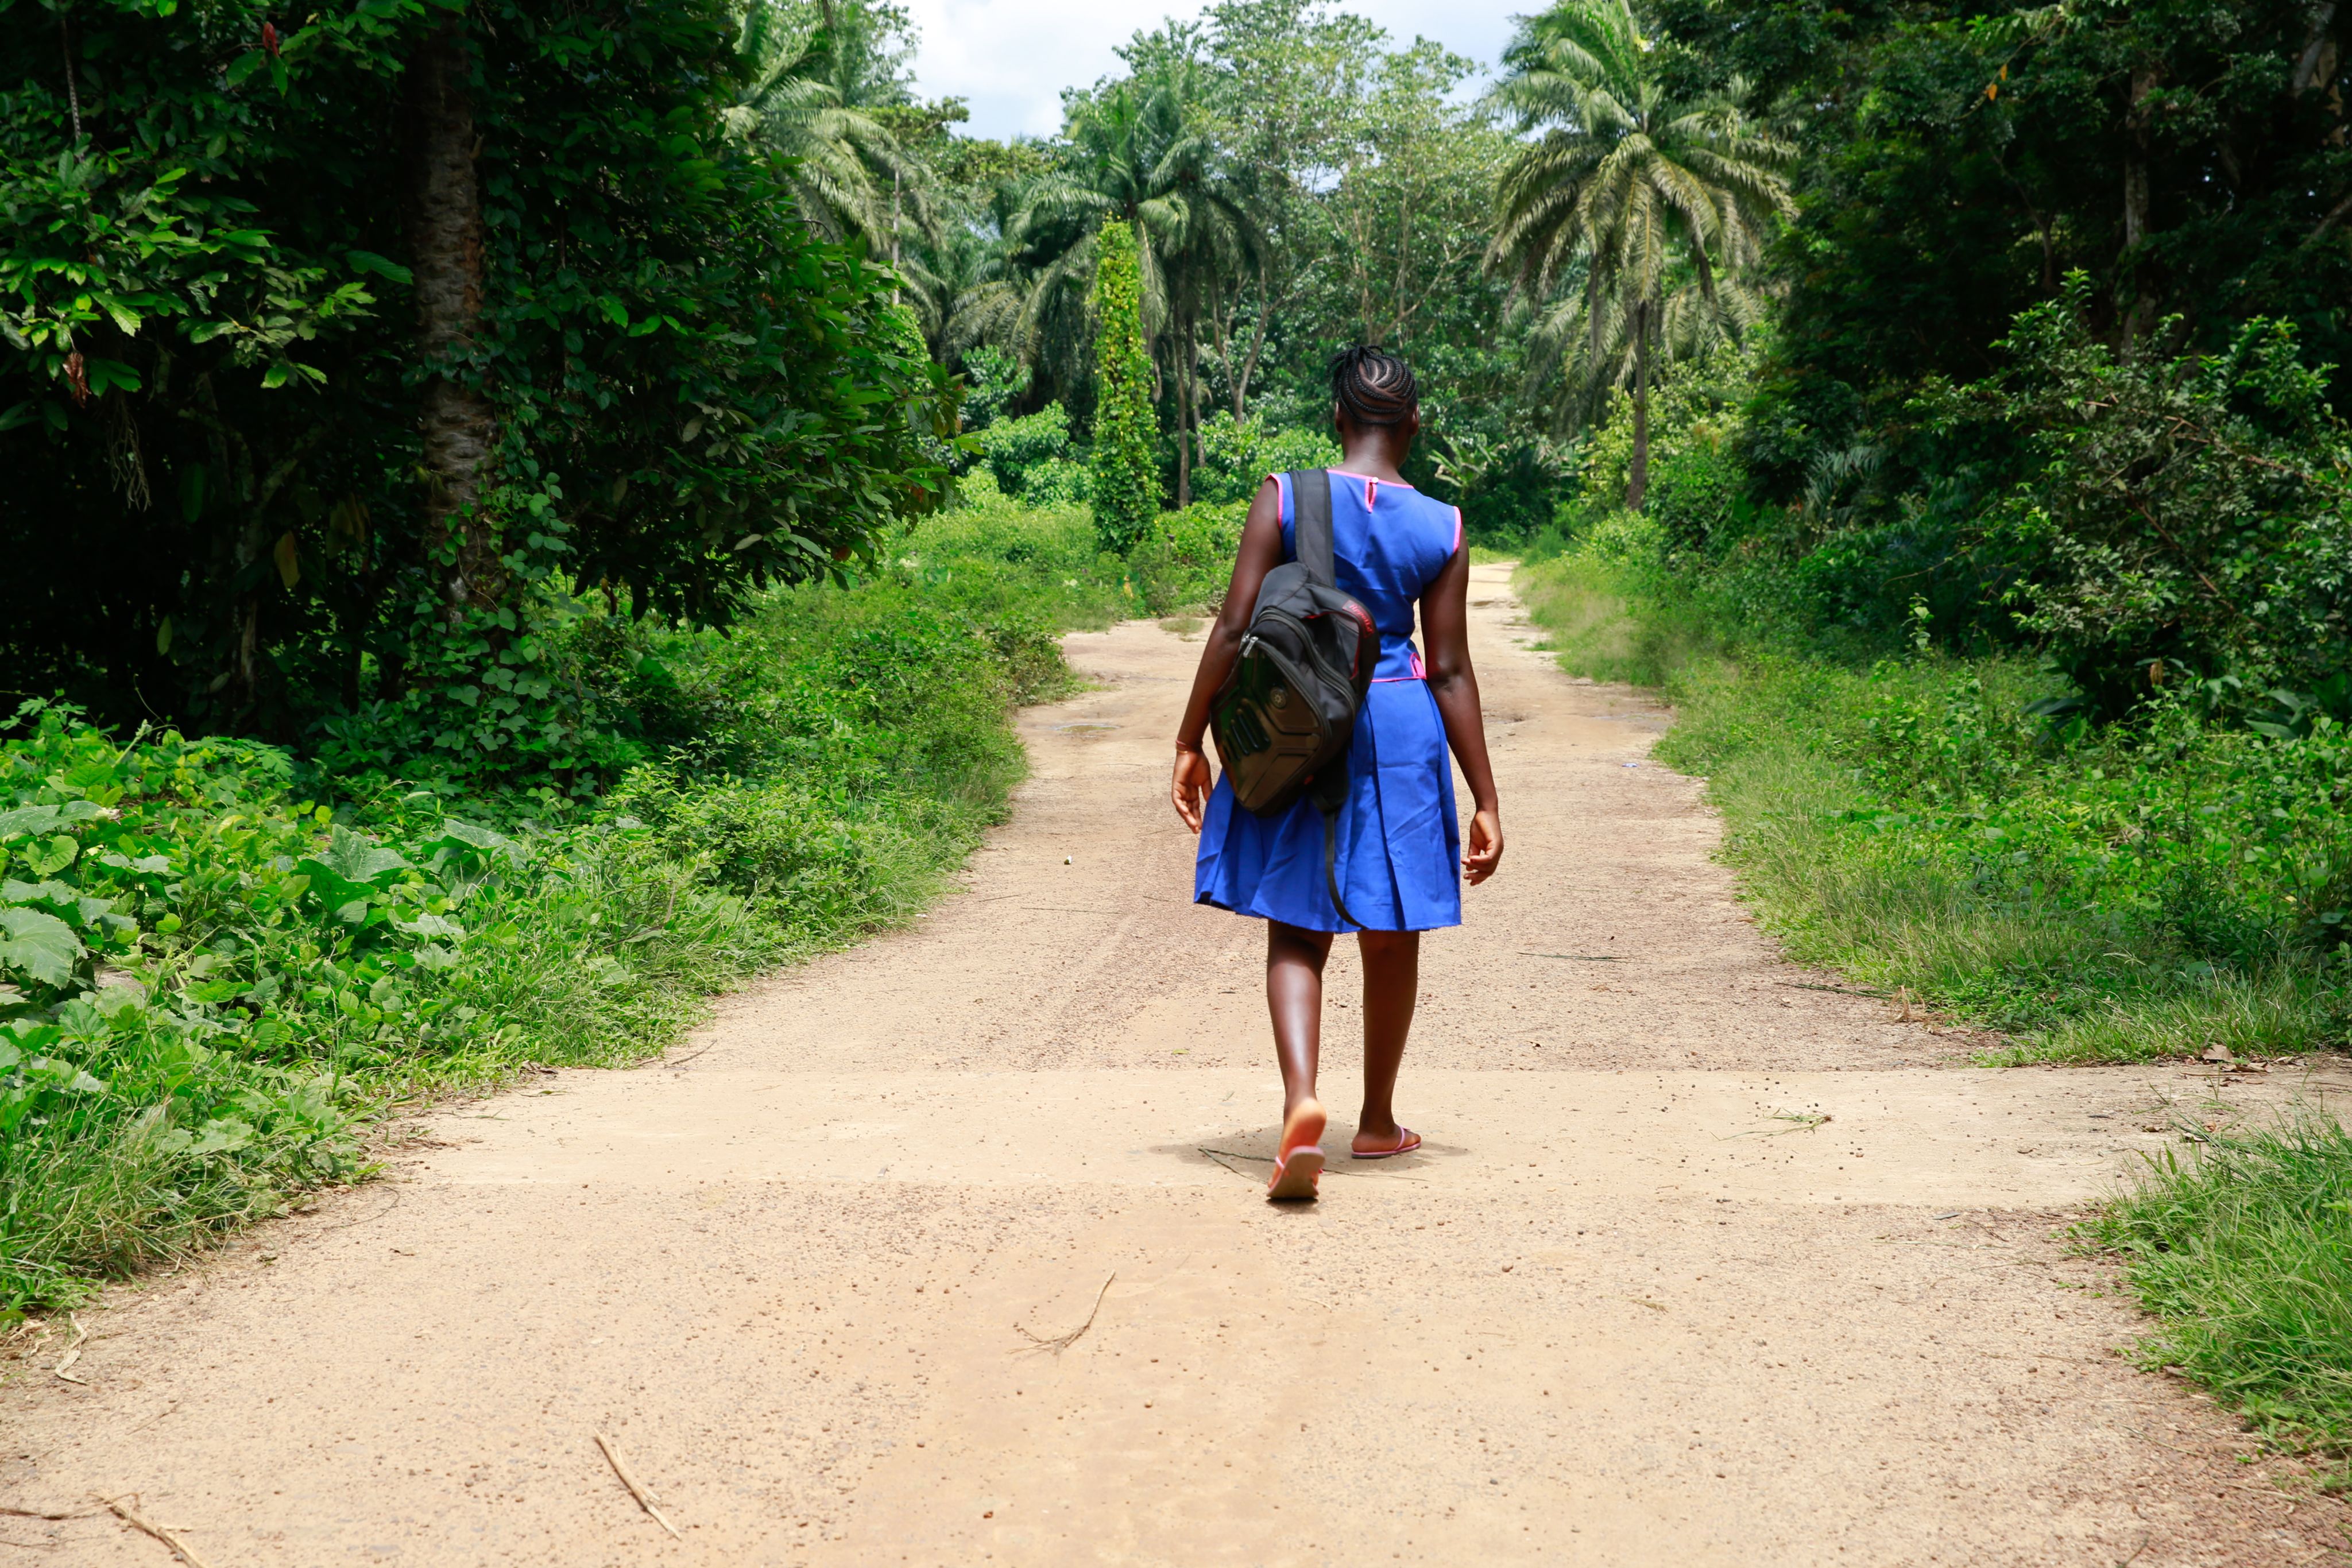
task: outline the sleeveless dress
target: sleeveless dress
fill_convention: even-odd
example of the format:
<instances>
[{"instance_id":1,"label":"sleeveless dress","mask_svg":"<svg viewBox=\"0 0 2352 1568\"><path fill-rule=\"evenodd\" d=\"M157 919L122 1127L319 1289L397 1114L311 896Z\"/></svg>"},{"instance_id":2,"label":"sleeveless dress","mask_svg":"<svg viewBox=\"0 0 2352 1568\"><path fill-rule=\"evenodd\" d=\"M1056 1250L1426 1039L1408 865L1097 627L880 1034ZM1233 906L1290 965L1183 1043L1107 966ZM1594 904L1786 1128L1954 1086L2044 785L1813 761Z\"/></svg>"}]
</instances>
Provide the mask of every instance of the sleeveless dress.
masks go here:
<instances>
[{"instance_id":1,"label":"sleeveless dress","mask_svg":"<svg viewBox=\"0 0 2352 1568\"><path fill-rule=\"evenodd\" d=\"M1359 712L1348 758L1351 789L1337 823L1336 877L1349 912L1370 930L1417 931L1460 925L1459 833L1447 746L1440 716L1412 638L1419 597L1462 547L1461 513L1402 484L1330 470L1336 581L1368 609L1381 632L1381 651L1373 682ZM1322 817L1305 799L1279 815L1265 818L1239 807L1222 772L1205 810L1196 867L1196 902L1326 933L1352 929L1339 915L1326 885ZM1295 502L1287 476L1279 476L1284 560L1296 559Z\"/></svg>"}]
</instances>

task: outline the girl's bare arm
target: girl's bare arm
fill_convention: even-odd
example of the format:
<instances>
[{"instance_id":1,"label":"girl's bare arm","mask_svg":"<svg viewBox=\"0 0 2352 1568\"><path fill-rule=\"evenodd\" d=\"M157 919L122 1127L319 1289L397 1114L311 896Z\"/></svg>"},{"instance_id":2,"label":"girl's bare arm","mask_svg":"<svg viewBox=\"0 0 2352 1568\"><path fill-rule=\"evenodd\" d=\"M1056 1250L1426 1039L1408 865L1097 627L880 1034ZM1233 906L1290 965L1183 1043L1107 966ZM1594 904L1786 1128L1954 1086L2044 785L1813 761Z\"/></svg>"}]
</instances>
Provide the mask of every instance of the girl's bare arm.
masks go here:
<instances>
[{"instance_id":1,"label":"girl's bare arm","mask_svg":"<svg viewBox=\"0 0 2352 1568\"><path fill-rule=\"evenodd\" d=\"M1426 681L1437 704L1450 747L1473 793L1474 813L1463 869L1473 886L1493 875L1504 849L1496 793L1486 747L1479 693L1467 643L1468 553L1466 545L1456 553L1424 592L1421 603L1422 624L1426 644Z\"/></svg>"}]
</instances>

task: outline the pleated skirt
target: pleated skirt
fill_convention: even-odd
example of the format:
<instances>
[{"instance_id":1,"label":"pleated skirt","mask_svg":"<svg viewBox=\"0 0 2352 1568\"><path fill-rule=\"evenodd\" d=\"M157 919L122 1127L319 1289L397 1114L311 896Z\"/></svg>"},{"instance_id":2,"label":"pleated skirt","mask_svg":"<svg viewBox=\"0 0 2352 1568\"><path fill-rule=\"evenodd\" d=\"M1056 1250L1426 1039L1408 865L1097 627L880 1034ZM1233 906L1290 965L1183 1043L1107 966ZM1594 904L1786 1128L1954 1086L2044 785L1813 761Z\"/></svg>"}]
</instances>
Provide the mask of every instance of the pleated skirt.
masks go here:
<instances>
[{"instance_id":1,"label":"pleated skirt","mask_svg":"<svg viewBox=\"0 0 2352 1568\"><path fill-rule=\"evenodd\" d=\"M1460 925L1459 836L1452 777L1442 721L1425 681L1412 679L1375 682L1360 709L1349 755L1349 797L1337 822L1336 877L1349 912L1368 929L1415 932ZM1313 930L1334 932L1358 928L1341 919L1326 885L1322 817L1305 799L1279 815L1264 818L1239 807L1222 775L1206 808L1196 867L1196 902Z\"/></svg>"}]
</instances>

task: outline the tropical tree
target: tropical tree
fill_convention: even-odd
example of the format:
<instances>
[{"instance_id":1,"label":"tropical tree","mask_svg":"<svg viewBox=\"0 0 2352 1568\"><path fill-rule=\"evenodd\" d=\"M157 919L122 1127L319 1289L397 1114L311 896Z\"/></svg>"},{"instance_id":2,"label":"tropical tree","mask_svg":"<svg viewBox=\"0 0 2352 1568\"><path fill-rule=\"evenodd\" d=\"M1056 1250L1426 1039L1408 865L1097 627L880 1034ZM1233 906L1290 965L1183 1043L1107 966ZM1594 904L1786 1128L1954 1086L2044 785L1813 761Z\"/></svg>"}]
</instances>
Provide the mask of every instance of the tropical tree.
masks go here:
<instances>
[{"instance_id":1,"label":"tropical tree","mask_svg":"<svg viewBox=\"0 0 2352 1568\"><path fill-rule=\"evenodd\" d=\"M1160 386L1173 394L1179 441L1178 504L1186 504L1199 406L1199 344L1219 293L1229 289L1256 256L1257 235L1217 141L1208 107L1213 83L1196 27L1173 23L1160 34L1140 37L1123 52L1134 74L1069 97L1064 160L1033 184L1011 229L1018 260L1032 270L1023 337L1032 354L1072 339L1078 304L1096 270L1095 236L1108 222L1124 223L1138 241L1139 321L1147 346L1160 349L1167 369Z\"/></svg>"},{"instance_id":2,"label":"tropical tree","mask_svg":"<svg viewBox=\"0 0 2352 1568\"><path fill-rule=\"evenodd\" d=\"M738 19L729 0L583 0L552 12L520 0L373 0L300 23L228 28L222 10L79 0L70 59L43 28L0 29L0 665L22 692L59 692L108 722L143 719L311 743L336 766L461 779L589 776L598 731L549 636L568 590L603 588L636 609L723 623L760 584L832 573L939 491L936 436L950 405L942 374L896 330L888 272L802 225L781 162L724 134Z\"/></svg>"},{"instance_id":3,"label":"tropical tree","mask_svg":"<svg viewBox=\"0 0 2352 1568\"><path fill-rule=\"evenodd\" d=\"M727 118L730 128L795 160L793 180L803 215L828 239L866 238L870 253L900 258L902 230L909 221L927 231L936 226L929 170L902 145L889 112L913 100L907 76L908 24L902 7L857 0L826 5L821 19L813 7L785 0L754 0L745 11L737 46L746 81Z\"/></svg>"},{"instance_id":4,"label":"tropical tree","mask_svg":"<svg viewBox=\"0 0 2352 1568\"><path fill-rule=\"evenodd\" d=\"M1090 491L1097 533L1105 549L1123 552L1142 537L1159 506L1151 451L1152 425L1147 382L1150 369L1142 329L1140 263L1132 232L1125 224L1106 224L1094 248L1097 257L1091 305L1097 322L1096 344L1097 396Z\"/></svg>"},{"instance_id":5,"label":"tropical tree","mask_svg":"<svg viewBox=\"0 0 2352 1568\"><path fill-rule=\"evenodd\" d=\"M1756 315L1755 296L1738 282L1774 225L1793 209L1786 175L1794 150L1748 118L1739 106L1740 89L1688 101L1668 91L1662 62L1642 36L1629 0L1565 0L1528 22L1506 57L1507 72L1493 99L1525 131L1542 131L1505 169L1488 265L1511 275L1523 298L1542 303L1536 339L1556 350L1535 362L1561 371L1569 412L1630 381L1634 427L1626 505L1639 510L1647 487L1647 399L1653 348L1693 354L1744 328Z\"/></svg>"}]
</instances>

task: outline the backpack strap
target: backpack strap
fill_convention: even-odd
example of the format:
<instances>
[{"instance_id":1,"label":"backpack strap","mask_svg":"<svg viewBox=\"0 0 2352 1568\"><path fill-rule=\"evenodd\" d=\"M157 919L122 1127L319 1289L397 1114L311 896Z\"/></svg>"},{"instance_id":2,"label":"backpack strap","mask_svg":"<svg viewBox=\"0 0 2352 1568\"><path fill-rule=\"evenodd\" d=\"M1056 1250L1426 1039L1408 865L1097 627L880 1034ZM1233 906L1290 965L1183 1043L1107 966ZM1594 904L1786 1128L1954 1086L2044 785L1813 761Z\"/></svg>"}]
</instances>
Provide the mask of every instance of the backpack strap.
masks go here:
<instances>
[{"instance_id":1,"label":"backpack strap","mask_svg":"<svg viewBox=\"0 0 2352 1568\"><path fill-rule=\"evenodd\" d=\"M1349 925L1362 930L1362 923L1354 916L1346 904L1336 879L1336 833L1338 815L1347 803L1348 776L1344 763L1336 763L1310 783L1309 797L1321 817L1327 887L1338 915Z\"/></svg>"},{"instance_id":2,"label":"backpack strap","mask_svg":"<svg viewBox=\"0 0 2352 1568\"><path fill-rule=\"evenodd\" d=\"M1337 588L1332 516L1328 469L1317 468L1288 473L1294 502L1294 532L1297 558L1306 568L1312 581L1324 588Z\"/></svg>"},{"instance_id":3,"label":"backpack strap","mask_svg":"<svg viewBox=\"0 0 2352 1568\"><path fill-rule=\"evenodd\" d=\"M1333 522L1328 469L1318 468L1288 473L1293 498L1296 555L1314 583L1324 588L1337 590ZM1338 815L1347 802L1349 776L1344 762L1336 760L1310 784L1310 796L1322 820L1327 886L1338 915L1349 925L1363 928L1346 905L1336 879L1336 833Z\"/></svg>"}]
</instances>

